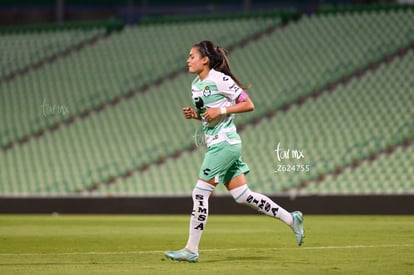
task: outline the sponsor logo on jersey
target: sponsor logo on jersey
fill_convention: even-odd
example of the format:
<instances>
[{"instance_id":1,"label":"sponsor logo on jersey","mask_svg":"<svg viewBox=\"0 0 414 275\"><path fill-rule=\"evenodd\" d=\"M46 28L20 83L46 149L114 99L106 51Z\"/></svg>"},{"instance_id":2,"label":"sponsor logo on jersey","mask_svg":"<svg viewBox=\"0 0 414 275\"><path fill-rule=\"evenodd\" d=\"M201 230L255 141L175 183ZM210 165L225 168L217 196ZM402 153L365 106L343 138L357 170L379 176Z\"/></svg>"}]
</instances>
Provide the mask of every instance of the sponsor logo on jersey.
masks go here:
<instances>
[{"instance_id":1,"label":"sponsor logo on jersey","mask_svg":"<svg viewBox=\"0 0 414 275\"><path fill-rule=\"evenodd\" d=\"M235 83L229 87L230 90L234 90L235 93L240 89Z\"/></svg>"}]
</instances>

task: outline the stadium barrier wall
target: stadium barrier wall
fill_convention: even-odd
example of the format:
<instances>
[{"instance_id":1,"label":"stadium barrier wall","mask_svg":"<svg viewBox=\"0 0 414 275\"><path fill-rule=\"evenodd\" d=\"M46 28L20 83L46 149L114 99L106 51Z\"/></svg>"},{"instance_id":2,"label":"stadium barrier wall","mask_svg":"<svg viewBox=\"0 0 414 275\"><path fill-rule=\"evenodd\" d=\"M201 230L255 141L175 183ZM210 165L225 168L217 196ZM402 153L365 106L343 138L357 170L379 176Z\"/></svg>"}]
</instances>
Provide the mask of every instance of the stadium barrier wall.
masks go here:
<instances>
[{"instance_id":1,"label":"stadium barrier wall","mask_svg":"<svg viewBox=\"0 0 414 275\"><path fill-rule=\"evenodd\" d=\"M190 214L192 207L192 201L191 197L115 197L111 198L97 197L50 197L10 198L4 197L0 199L0 213L5 214L49 214L53 213L66 214ZM414 195L405 194L407 195L358 195L348 196L342 195L335 196L331 195L299 196L294 197L282 196L269 196L276 202L285 208L290 211L296 210L300 210L307 214L393 214L410 215L414 214ZM210 198L210 214L248 214L257 213L253 209L238 204L229 196L214 196Z\"/></svg>"}]
</instances>

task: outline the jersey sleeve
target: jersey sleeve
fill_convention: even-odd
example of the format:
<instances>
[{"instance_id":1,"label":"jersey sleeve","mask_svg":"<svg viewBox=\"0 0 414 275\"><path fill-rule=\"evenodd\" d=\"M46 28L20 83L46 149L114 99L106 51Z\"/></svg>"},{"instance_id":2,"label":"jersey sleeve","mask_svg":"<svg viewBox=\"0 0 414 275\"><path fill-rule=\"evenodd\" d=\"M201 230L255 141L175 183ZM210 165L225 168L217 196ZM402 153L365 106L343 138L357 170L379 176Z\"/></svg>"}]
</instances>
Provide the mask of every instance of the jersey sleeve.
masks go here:
<instances>
[{"instance_id":1,"label":"jersey sleeve","mask_svg":"<svg viewBox=\"0 0 414 275\"><path fill-rule=\"evenodd\" d=\"M222 94L231 100L236 100L241 93L242 93L243 89L238 86L232 78L224 74L222 74L221 78L217 80L216 84L221 94Z\"/></svg>"}]
</instances>

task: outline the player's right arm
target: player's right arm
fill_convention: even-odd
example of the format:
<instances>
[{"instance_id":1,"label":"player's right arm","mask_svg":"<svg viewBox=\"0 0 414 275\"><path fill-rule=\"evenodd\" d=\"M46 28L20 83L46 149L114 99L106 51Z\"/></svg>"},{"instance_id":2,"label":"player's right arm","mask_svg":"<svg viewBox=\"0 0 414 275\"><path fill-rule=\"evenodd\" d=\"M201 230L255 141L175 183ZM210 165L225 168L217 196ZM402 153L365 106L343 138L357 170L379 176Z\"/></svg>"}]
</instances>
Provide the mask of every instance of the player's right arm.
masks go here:
<instances>
[{"instance_id":1,"label":"player's right arm","mask_svg":"<svg viewBox=\"0 0 414 275\"><path fill-rule=\"evenodd\" d=\"M201 119L198 115L197 113L193 108L189 107L184 107L183 109L182 107L183 114L186 119L195 119L199 120Z\"/></svg>"}]
</instances>

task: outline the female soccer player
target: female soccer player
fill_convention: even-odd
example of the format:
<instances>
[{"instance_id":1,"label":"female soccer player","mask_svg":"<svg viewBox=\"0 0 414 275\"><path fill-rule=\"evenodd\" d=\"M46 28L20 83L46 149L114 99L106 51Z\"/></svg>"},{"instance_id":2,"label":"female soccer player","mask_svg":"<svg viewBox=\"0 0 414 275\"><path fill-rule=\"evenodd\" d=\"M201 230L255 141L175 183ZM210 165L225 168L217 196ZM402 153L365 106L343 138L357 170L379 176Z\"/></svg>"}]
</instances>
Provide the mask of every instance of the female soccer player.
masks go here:
<instances>
[{"instance_id":1,"label":"female soccer player","mask_svg":"<svg viewBox=\"0 0 414 275\"><path fill-rule=\"evenodd\" d=\"M171 251L164 253L167 258L178 261L197 262L199 258L198 249L200 240L208 218L208 203L209 197L218 183L223 183L237 203L247 205L271 217L278 218L292 228L298 245L302 244L304 236L302 212L297 211L290 213L264 195L251 191L247 185L245 176L249 171L248 165L241 160L241 140L236 130L233 120L236 113L248 112L254 110L254 104L246 92L246 88L231 72L225 50L215 45L210 41L202 41L191 48L187 62L189 72L197 75L192 84L192 97L196 108L186 107L182 109L185 118L201 120L205 137L205 142L207 146L207 151L200 169L198 179L192 193L193 207L192 215L190 219L189 237L185 248L177 251Z\"/></svg>"}]
</instances>

